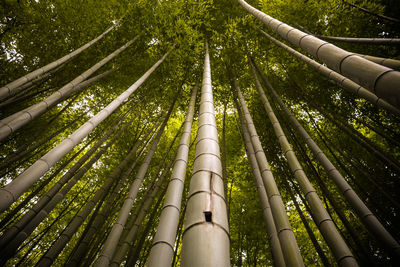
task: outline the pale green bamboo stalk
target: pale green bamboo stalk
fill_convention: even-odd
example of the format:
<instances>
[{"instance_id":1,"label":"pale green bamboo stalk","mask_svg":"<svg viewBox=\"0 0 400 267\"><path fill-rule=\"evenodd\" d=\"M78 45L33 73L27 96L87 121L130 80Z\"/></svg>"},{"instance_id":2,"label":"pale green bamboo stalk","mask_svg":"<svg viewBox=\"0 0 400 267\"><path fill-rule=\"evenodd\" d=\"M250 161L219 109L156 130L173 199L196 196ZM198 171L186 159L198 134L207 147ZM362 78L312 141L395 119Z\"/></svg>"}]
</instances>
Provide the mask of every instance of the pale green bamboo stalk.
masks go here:
<instances>
[{"instance_id":1,"label":"pale green bamboo stalk","mask_svg":"<svg viewBox=\"0 0 400 267\"><path fill-rule=\"evenodd\" d=\"M172 167L173 161L171 160L167 167L165 167L161 175L157 175L162 172L161 171L168 156L182 128L183 124L182 125L177 132L164 155L155 174L149 182L147 183L151 185L147 188L146 192L142 198L142 203L135 208L134 219L130 225L131 218L129 218L122 233L116 250L114 254L111 263L108 265L118 267L123 260L130 247L132 247L136 240L139 228L141 225L158 192L159 189L170 169Z\"/></svg>"},{"instance_id":2,"label":"pale green bamboo stalk","mask_svg":"<svg viewBox=\"0 0 400 267\"><path fill-rule=\"evenodd\" d=\"M399 257L400 249L400 245L378 220L348 183L346 180L331 162L325 154L314 141L283 102L272 86L268 81L265 76L259 69L257 65L253 62L256 69L260 75L271 94L280 106L291 123L304 140L319 162L324 168L328 175L335 183L339 190L356 213L360 220L375 238L376 238L390 250L390 253Z\"/></svg>"},{"instance_id":3,"label":"pale green bamboo stalk","mask_svg":"<svg viewBox=\"0 0 400 267\"><path fill-rule=\"evenodd\" d=\"M24 96L25 95L34 88L37 87L42 84L50 78L55 73L62 68L63 68L64 64L62 64L56 68L42 75L41 75L17 88L9 95L0 101L0 108L6 106L15 101L19 98Z\"/></svg>"},{"instance_id":4,"label":"pale green bamboo stalk","mask_svg":"<svg viewBox=\"0 0 400 267\"><path fill-rule=\"evenodd\" d=\"M368 60L376 63L398 71L400 70L400 60L393 59L389 58L385 58L367 55L355 53L353 53L359 56Z\"/></svg>"},{"instance_id":5,"label":"pale green bamboo stalk","mask_svg":"<svg viewBox=\"0 0 400 267\"><path fill-rule=\"evenodd\" d=\"M115 24L110 27L104 32L94 39L77 49L63 57L59 59L48 64L47 65L27 74L8 84L0 88L0 100L10 95L13 91L18 89L18 88L26 83L31 81L38 76L43 74L59 66L68 61L82 52L88 48L102 38L113 29L119 25Z\"/></svg>"},{"instance_id":6,"label":"pale green bamboo stalk","mask_svg":"<svg viewBox=\"0 0 400 267\"><path fill-rule=\"evenodd\" d=\"M128 251L130 251L127 258L127 265L129 265L128 262L129 256L134 248L134 244L136 240L139 233L140 226L141 226L159 191L169 171L172 166L173 161L170 161L170 163L164 170L162 174L157 181L153 181L153 183L146 193L143 204L140 208L139 213L138 213L132 226L129 230L126 236L121 240L117 250L114 254L113 258L109 266L112 267L118 267L121 263Z\"/></svg>"},{"instance_id":7,"label":"pale green bamboo stalk","mask_svg":"<svg viewBox=\"0 0 400 267\"><path fill-rule=\"evenodd\" d=\"M170 50L133 84L124 92L114 100L110 104L84 124L66 139L64 140L54 148L47 153L11 182L2 188L0 190L0 213L6 209L13 203L48 170L60 159L64 156L84 138L100 123L105 119L125 101L150 75L165 59L167 57L171 50Z\"/></svg>"},{"instance_id":8,"label":"pale green bamboo stalk","mask_svg":"<svg viewBox=\"0 0 400 267\"><path fill-rule=\"evenodd\" d=\"M237 92L239 100L241 104L247 127L255 153L257 161L261 174L265 189L267 194L274 220L285 262L286 266L304 266L302 258L292 229L281 197L273 175L271 171L260 141L258 137L257 132L239 87L236 77L233 77L234 86Z\"/></svg>"},{"instance_id":9,"label":"pale green bamboo stalk","mask_svg":"<svg viewBox=\"0 0 400 267\"><path fill-rule=\"evenodd\" d=\"M255 69L251 61L250 62L250 68L252 72L257 90L259 93L268 117L272 123L274 132L280 144L283 153L293 174L298 182L301 189L310 207L315 219L315 221L321 233L334 256L339 266L358 266L357 262L350 249L338 231L332 219L326 210L315 189L310 182L298 160L279 123L258 79Z\"/></svg>"},{"instance_id":10,"label":"pale green bamboo stalk","mask_svg":"<svg viewBox=\"0 0 400 267\"><path fill-rule=\"evenodd\" d=\"M318 38L329 41L336 41L350 43L364 44L379 45L399 45L400 43L400 39L398 38L362 38L346 37L328 36L318 35L314 35Z\"/></svg>"},{"instance_id":11,"label":"pale green bamboo stalk","mask_svg":"<svg viewBox=\"0 0 400 267\"><path fill-rule=\"evenodd\" d=\"M300 53L288 46L277 40L260 29L259 31L261 34L277 45L281 47L315 69L322 74L335 82L344 89L361 97L375 105L384 109L400 117L400 110L396 107L392 105L387 102L356 83L323 65Z\"/></svg>"},{"instance_id":12,"label":"pale green bamboo stalk","mask_svg":"<svg viewBox=\"0 0 400 267\"><path fill-rule=\"evenodd\" d=\"M265 189L260 171L255 154L255 152L251 142L250 135L246 126L245 121L241 112L237 99L235 99L235 103L237 108L237 113L238 113L242 129L243 136L243 140L245 144L246 152L252 170L253 176L257 189L265 222L271 248L272 256L273 256L274 266L281 267L286 266L284 258L278 236L270 205L267 194Z\"/></svg>"},{"instance_id":13,"label":"pale green bamboo stalk","mask_svg":"<svg viewBox=\"0 0 400 267\"><path fill-rule=\"evenodd\" d=\"M32 221L32 220L48 203L70 179L72 179L79 169L96 151L109 137L122 121L122 119L111 128L83 155L43 196L16 222L13 226L3 233L3 234L0 238L0 250L8 246L9 247L10 242L26 225Z\"/></svg>"},{"instance_id":14,"label":"pale green bamboo stalk","mask_svg":"<svg viewBox=\"0 0 400 267\"><path fill-rule=\"evenodd\" d=\"M61 190L50 199L48 193L42 199L46 201L47 199L47 204L37 212L34 216L7 245L1 252L1 259L6 260L14 254L16 250L35 229L48 215L65 196L72 188L89 170L93 165L107 150L122 134L132 122L136 119L139 114L138 114L133 118L122 128L114 135L112 139L97 152L95 156L90 159L68 182ZM125 116L121 119L121 123L125 117ZM120 125L117 122L116 126Z\"/></svg>"},{"instance_id":15,"label":"pale green bamboo stalk","mask_svg":"<svg viewBox=\"0 0 400 267\"><path fill-rule=\"evenodd\" d=\"M109 266L116 248L130 211L138 193L153 156L156 150L159 141L162 135L171 114L177 98L175 98L169 110L167 115L162 124L137 174L129 189L129 192L119 212L118 217L111 230L104 244L99 257L94 264L95 267L104 266Z\"/></svg>"},{"instance_id":16,"label":"pale green bamboo stalk","mask_svg":"<svg viewBox=\"0 0 400 267\"><path fill-rule=\"evenodd\" d=\"M371 92L382 98L394 106L400 108L400 72L391 69L372 62L315 37L313 35L307 34L286 24L267 15L248 4L243 0L237 0L244 8L271 29L277 33L283 38L293 44L303 49L326 64L330 68L340 73Z\"/></svg>"},{"instance_id":17,"label":"pale green bamboo stalk","mask_svg":"<svg viewBox=\"0 0 400 267\"><path fill-rule=\"evenodd\" d=\"M183 130L169 184L167 190L156 233L154 237L153 242L148 261L147 266L151 267L162 266L166 267L171 265L174 252L174 246L179 219L182 195L184 187L188 158L192 124L193 120L195 104L197 92L197 85L195 85L193 89L186 117L183 128Z\"/></svg>"},{"instance_id":18,"label":"pale green bamboo stalk","mask_svg":"<svg viewBox=\"0 0 400 267\"><path fill-rule=\"evenodd\" d=\"M85 256L89 248L89 244L97 231L99 231L110 211L113 203L118 195L119 192L125 182L129 177L145 150L152 137L149 137L156 128L156 123L148 133L148 134L139 141L137 141L133 147L124 159L113 171L110 175L113 180L121 176L118 183L114 188L110 196L107 200L100 212L96 215L93 222L90 226L85 235L79 242L74 250L71 255L67 263L68 266L77 266L79 263ZM133 162L129 166L125 171L125 169L131 159L135 156L137 151L146 139L148 139L146 143L143 146L140 152Z\"/></svg>"},{"instance_id":19,"label":"pale green bamboo stalk","mask_svg":"<svg viewBox=\"0 0 400 267\"><path fill-rule=\"evenodd\" d=\"M26 108L7 117L2 119L0 122L0 141L4 139L11 134L37 117L41 115L54 106L69 97L73 93L81 89L87 85L100 79L109 74L109 70L93 78L89 81L80 85L83 82L96 71L121 53L131 45L139 36L138 34L137 36L95 64L90 68L81 74L45 99L38 103Z\"/></svg>"},{"instance_id":20,"label":"pale green bamboo stalk","mask_svg":"<svg viewBox=\"0 0 400 267\"><path fill-rule=\"evenodd\" d=\"M214 110L210 63L208 45L206 41L205 48L205 52L204 67L199 116L198 133L195 156L185 218L185 229L183 235L181 267L216 266L221 267L230 266L230 250L229 229L227 216L226 201L224 197L224 189L220 156L220 151L218 143L218 135Z\"/></svg>"}]
</instances>

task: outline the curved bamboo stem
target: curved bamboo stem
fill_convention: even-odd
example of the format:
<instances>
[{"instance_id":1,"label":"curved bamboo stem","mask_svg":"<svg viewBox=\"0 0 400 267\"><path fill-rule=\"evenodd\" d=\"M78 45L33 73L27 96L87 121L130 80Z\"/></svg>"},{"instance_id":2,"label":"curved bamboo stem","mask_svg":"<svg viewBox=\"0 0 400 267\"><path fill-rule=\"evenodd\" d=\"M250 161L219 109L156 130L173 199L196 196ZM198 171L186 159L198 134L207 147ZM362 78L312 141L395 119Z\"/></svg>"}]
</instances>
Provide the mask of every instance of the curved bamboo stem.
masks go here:
<instances>
[{"instance_id":1,"label":"curved bamboo stem","mask_svg":"<svg viewBox=\"0 0 400 267\"><path fill-rule=\"evenodd\" d=\"M111 230L104 244L99 257L93 265L97 267L102 266L109 266L121 235L124 227L129 215L129 213L133 205L142 183L151 161L154 155L159 141L162 135L171 114L177 98L175 98L154 140L134 180L130 185L129 192L119 212L118 217Z\"/></svg>"},{"instance_id":2,"label":"curved bamboo stem","mask_svg":"<svg viewBox=\"0 0 400 267\"><path fill-rule=\"evenodd\" d=\"M94 39L77 49L63 57L46 65L46 66L40 68L0 88L0 100L8 96L15 90L26 83L31 81L38 76L43 74L59 66L68 61L82 52L88 48L102 38L113 29L119 25L115 24L107 29L107 30Z\"/></svg>"},{"instance_id":3,"label":"curved bamboo stem","mask_svg":"<svg viewBox=\"0 0 400 267\"><path fill-rule=\"evenodd\" d=\"M128 89L115 99L101 111L84 124L66 139L64 140L54 148L47 153L11 182L2 188L0 190L0 213L6 209L13 203L48 170L60 159L64 156L84 138L99 124L104 120L120 106L124 103L124 102L150 75L165 59L167 57L171 50L170 50L133 84Z\"/></svg>"},{"instance_id":4,"label":"curved bamboo stem","mask_svg":"<svg viewBox=\"0 0 400 267\"><path fill-rule=\"evenodd\" d=\"M263 182L258 163L256 158L254 149L251 142L251 139L238 103L236 98L235 101L242 129L243 136L243 140L245 144L246 152L250 165L252 169L253 177L256 184L258 193L265 222L267 227L266 228L269 238L274 264L274 266L286 266L280 243L279 239L278 234L272 213L271 208L265 188Z\"/></svg>"},{"instance_id":5,"label":"curved bamboo stem","mask_svg":"<svg viewBox=\"0 0 400 267\"><path fill-rule=\"evenodd\" d=\"M267 194L274 220L286 265L289 266L304 266L302 258L292 229L280 194L263 149L260 141L258 137L257 132L242 94L239 87L236 77L234 77L234 83L241 105L254 150L256 155L257 161L262 177L265 189Z\"/></svg>"},{"instance_id":6,"label":"curved bamboo stem","mask_svg":"<svg viewBox=\"0 0 400 267\"><path fill-rule=\"evenodd\" d=\"M400 117L400 110L387 102L381 98L370 92L361 86L336 72L300 53L295 50L272 37L263 31L259 30L260 33L274 43L287 51L303 61L307 64L314 68L319 72L330 79L339 84L342 88L363 98L375 105L384 109Z\"/></svg>"},{"instance_id":7,"label":"curved bamboo stem","mask_svg":"<svg viewBox=\"0 0 400 267\"><path fill-rule=\"evenodd\" d=\"M243 0L237 1L250 13L265 24L272 30L278 33L283 38L293 44L303 49L326 64L329 67L360 85L365 87L366 89L387 101L395 107L400 107L400 72L398 72L365 59L358 56L313 36L305 33L267 15L248 4Z\"/></svg>"},{"instance_id":8,"label":"curved bamboo stem","mask_svg":"<svg viewBox=\"0 0 400 267\"><path fill-rule=\"evenodd\" d=\"M306 175L284 133L276 116L275 115L259 81L253 65L250 60L250 66L255 82L256 88L260 95L266 112L273 126L273 129L292 172L298 182L303 193L310 206L316 220L317 225L328 246L329 246L339 266L358 266L358 265L352 253L344 240L336 228L331 217L325 209L323 204L316 192L316 191Z\"/></svg>"},{"instance_id":9,"label":"curved bamboo stem","mask_svg":"<svg viewBox=\"0 0 400 267\"><path fill-rule=\"evenodd\" d=\"M398 243L373 214L363 202L352 188L323 152L305 130L286 106L266 79L264 74L260 71L259 72L271 94L281 107L284 112L289 119L290 122L302 137L317 159L324 168L329 176L334 182L344 197L359 217L361 221L371 233L376 238L390 250L392 254L397 255L398 258L400 254L400 246Z\"/></svg>"},{"instance_id":10,"label":"curved bamboo stem","mask_svg":"<svg viewBox=\"0 0 400 267\"><path fill-rule=\"evenodd\" d=\"M40 102L4 118L0 122L0 141L4 139L11 134L37 117L41 115L54 106L68 97L73 93L96 81L97 81L114 71L113 69L96 76L89 80L85 81L86 79L96 71L121 53L131 45L139 36L138 34L137 36L98 62L90 68L65 85L54 93Z\"/></svg>"}]
</instances>

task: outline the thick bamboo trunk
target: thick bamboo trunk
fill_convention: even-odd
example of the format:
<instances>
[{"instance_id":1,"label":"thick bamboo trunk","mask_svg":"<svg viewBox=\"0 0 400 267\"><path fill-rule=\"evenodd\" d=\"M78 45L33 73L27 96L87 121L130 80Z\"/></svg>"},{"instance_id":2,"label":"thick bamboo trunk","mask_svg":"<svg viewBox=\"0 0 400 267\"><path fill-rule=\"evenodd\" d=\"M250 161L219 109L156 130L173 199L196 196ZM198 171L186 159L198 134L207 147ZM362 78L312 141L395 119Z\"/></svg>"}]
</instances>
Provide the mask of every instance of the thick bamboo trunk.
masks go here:
<instances>
[{"instance_id":1,"label":"thick bamboo trunk","mask_svg":"<svg viewBox=\"0 0 400 267\"><path fill-rule=\"evenodd\" d=\"M295 154L284 133L276 116L275 115L259 81L253 65L250 60L250 66L255 82L256 88L260 95L266 112L273 126L273 129L281 147L282 151L286 158L292 172L298 182L303 193L310 206L316 220L317 225L327 244L330 248L339 266L358 266L356 261L349 248L337 230L331 218L325 209L323 204L302 168Z\"/></svg>"},{"instance_id":2,"label":"thick bamboo trunk","mask_svg":"<svg viewBox=\"0 0 400 267\"><path fill-rule=\"evenodd\" d=\"M312 67L325 76L333 81L346 90L359 96L365 99L373 104L386 110L396 115L400 116L400 110L396 107L390 104L386 101L356 83L323 65L300 53L279 41L274 38L263 31L259 30L261 34L277 45L281 47L307 64Z\"/></svg>"},{"instance_id":3,"label":"thick bamboo trunk","mask_svg":"<svg viewBox=\"0 0 400 267\"><path fill-rule=\"evenodd\" d=\"M197 90L197 84L193 89L193 90L183 128L183 130L173 168L171 177L166 194L157 229L153 242L148 261L148 267L164 266L166 267L171 265L174 252L174 245L176 238L176 233L178 225L181 206L181 202L184 186L189 149L191 133Z\"/></svg>"},{"instance_id":4,"label":"thick bamboo trunk","mask_svg":"<svg viewBox=\"0 0 400 267\"><path fill-rule=\"evenodd\" d=\"M248 4L243 0L237 1L250 13L265 24L272 30L276 32L283 38L293 44L303 49L326 64L330 68L338 72L382 98L394 106L400 108L400 73L391 69L372 62L315 37L305 33L267 15Z\"/></svg>"},{"instance_id":5,"label":"thick bamboo trunk","mask_svg":"<svg viewBox=\"0 0 400 267\"><path fill-rule=\"evenodd\" d=\"M99 267L100 266L109 266L111 260L119 241L122 232L128 217L131 209L141 186L144 178L147 171L152 158L155 152L159 141L162 135L171 114L174 106L177 99L178 95L177 95L172 104L153 142L134 180L131 184L129 188L129 192L119 212L118 217L112 228L110 233L107 238L104 244L99 257L93 266Z\"/></svg>"},{"instance_id":6,"label":"thick bamboo trunk","mask_svg":"<svg viewBox=\"0 0 400 267\"><path fill-rule=\"evenodd\" d=\"M137 35L136 37L125 44L98 62L90 68L65 85L54 93L40 102L4 118L0 122L0 141L4 139L11 134L37 117L41 115L54 106L69 97L73 93L96 81L97 81L114 71L114 69L104 72L91 79L87 80L89 76L90 76L100 68L117 56L130 46L138 37Z\"/></svg>"},{"instance_id":7,"label":"thick bamboo trunk","mask_svg":"<svg viewBox=\"0 0 400 267\"><path fill-rule=\"evenodd\" d=\"M281 197L273 175L271 171L260 141L258 137L257 132L243 97L240 91L236 77L234 77L234 85L239 97L246 123L249 132L259 168L262 176L262 178L271 208L275 224L285 261L287 266L304 266L302 258L292 229Z\"/></svg>"},{"instance_id":8,"label":"thick bamboo trunk","mask_svg":"<svg viewBox=\"0 0 400 267\"><path fill-rule=\"evenodd\" d=\"M309 135L289 110L267 80L263 73L259 72L268 89L281 107L284 112L289 119L290 122L307 144L319 162L324 168L330 178L331 178L347 201L359 217L361 221L371 233L395 255L399 258L400 246L396 240L391 235L378 220L363 202L341 174L335 167Z\"/></svg>"},{"instance_id":9,"label":"thick bamboo trunk","mask_svg":"<svg viewBox=\"0 0 400 267\"><path fill-rule=\"evenodd\" d=\"M124 102L150 75L165 59L167 57L171 50L158 61L140 78L124 92L114 100L101 111L84 124L66 139L56 146L32 165L20 175L7 185L0 189L0 213L6 209L13 203L27 190L47 171L60 159L64 156L71 150L84 138L99 124L104 120L120 106L124 103Z\"/></svg>"},{"instance_id":10,"label":"thick bamboo trunk","mask_svg":"<svg viewBox=\"0 0 400 267\"><path fill-rule=\"evenodd\" d=\"M94 39L77 49L63 57L57 60L50 63L45 66L34 71L0 88L0 100L8 96L15 90L26 83L31 81L38 76L43 74L59 66L68 61L79 54L105 36L109 32L119 25L115 24L109 28L104 32Z\"/></svg>"},{"instance_id":11,"label":"thick bamboo trunk","mask_svg":"<svg viewBox=\"0 0 400 267\"><path fill-rule=\"evenodd\" d=\"M235 101L242 129L243 136L243 140L245 144L246 152L252 170L253 176L257 189L265 222L271 248L274 264L277 267L282 266L286 266L275 224L267 194L265 189L253 146L251 142L251 139L238 103L235 98Z\"/></svg>"},{"instance_id":12,"label":"thick bamboo trunk","mask_svg":"<svg viewBox=\"0 0 400 267\"><path fill-rule=\"evenodd\" d=\"M398 71L400 70L400 60L393 59L389 58L385 58L367 55L355 53L357 55L368 60L376 63L387 67Z\"/></svg>"},{"instance_id":13,"label":"thick bamboo trunk","mask_svg":"<svg viewBox=\"0 0 400 267\"><path fill-rule=\"evenodd\" d=\"M230 266L230 250L229 229L227 216L226 203L224 196L224 189L218 141L218 135L214 110L210 63L208 45L206 41L205 50L204 69L200 104L198 133L193 170L190 187L185 218L185 229L183 234L182 255L181 266L185 267L210 266L216 266L221 267Z\"/></svg>"}]
</instances>

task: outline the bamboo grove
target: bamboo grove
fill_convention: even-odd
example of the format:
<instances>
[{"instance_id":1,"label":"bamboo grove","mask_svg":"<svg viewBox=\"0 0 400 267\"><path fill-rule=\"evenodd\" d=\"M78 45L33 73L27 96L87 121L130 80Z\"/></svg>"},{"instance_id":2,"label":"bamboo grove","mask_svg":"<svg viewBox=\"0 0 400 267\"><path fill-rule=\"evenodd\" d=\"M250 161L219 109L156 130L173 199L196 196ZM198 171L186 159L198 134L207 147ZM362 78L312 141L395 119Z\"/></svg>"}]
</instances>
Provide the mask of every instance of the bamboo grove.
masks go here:
<instances>
[{"instance_id":1,"label":"bamboo grove","mask_svg":"<svg viewBox=\"0 0 400 267\"><path fill-rule=\"evenodd\" d=\"M243 1L184 0L132 1L25 0L0 2L0 42L2 53L0 60L0 266L313 266L397 266L400 262L400 19L400 7L390 0L370 1L307 1L299 0Z\"/></svg>"}]
</instances>

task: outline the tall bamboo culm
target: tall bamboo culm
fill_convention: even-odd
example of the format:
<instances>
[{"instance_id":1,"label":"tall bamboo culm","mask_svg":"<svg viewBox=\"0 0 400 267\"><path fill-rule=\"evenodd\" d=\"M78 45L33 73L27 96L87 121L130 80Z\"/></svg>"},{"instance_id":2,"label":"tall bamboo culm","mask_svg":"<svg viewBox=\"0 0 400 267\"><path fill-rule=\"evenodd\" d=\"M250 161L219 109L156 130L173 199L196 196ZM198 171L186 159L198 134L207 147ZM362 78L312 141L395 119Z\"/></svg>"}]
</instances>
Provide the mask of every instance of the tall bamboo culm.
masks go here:
<instances>
[{"instance_id":1,"label":"tall bamboo culm","mask_svg":"<svg viewBox=\"0 0 400 267\"><path fill-rule=\"evenodd\" d=\"M69 97L73 93L83 88L89 84L98 80L109 74L107 71L97 76L84 84L80 85L83 82L96 71L108 62L117 56L131 45L139 36L138 34L137 36L95 64L90 68L81 74L45 99L38 103L33 105L2 119L0 122L0 141L4 139L11 134L34 119L42 114L55 105Z\"/></svg>"},{"instance_id":2,"label":"tall bamboo culm","mask_svg":"<svg viewBox=\"0 0 400 267\"><path fill-rule=\"evenodd\" d=\"M258 165L254 149L252 145L249 133L239 105L237 102L237 99L234 99L239 117L241 125L246 152L250 166L252 170L254 180L256 185L265 222L267 227L266 228L273 258L274 266L280 267L282 266L286 266L280 243L277 230L275 224L267 194L264 186L259 166Z\"/></svg>"},{"instance_id":3,"label":"tall bamboo culm","mask_svg":"<svg viewBox=\"0 0 400 267\"><path fill-rule=\"evenodd\" d=\"M322 74L333 81L346 90L359 96L365 99L373 104L390 112L400 117L400 110L396 107L390 104L386 101L354 82L340 74L323 65L300 53L288 46L279 41L263 31L259 29L258 31L265 37L280 47L284 49L304 62L315 69Z\"/></svg>"},{"instance_id":4,"label":"tall bamboo culm","mask_svg":"<svg viewBox=\"0 0 400 267\"><path fill-rule=\"evenodd\" d=\"M183 124L182 124L175 136L171 142L166 152L164 153L162 161L160 163L155 175L153 175L148 183L151 185L147 187L146 191L143 196L140 205L136 205L135 211L130 216L128 219L124 229L119 240L117 247L109 267L118 267L121 263L125 257L128 251L133 249L136 240L141 226L158 193L174 161L171 159L166 167L163 166L168 156L174 145L177 138L180 134ZM161 173L162 171L162 175L156 175ZM130 265L127 261L126 264ZM133 266L135 263L133 261Z\"/></svg>"},{"instance_id":5,"label":"tall bamboo culm","mask_svg":"<svg viewBox=\"0 0 400 267\"><path fill-rule=\"evenodd\" d=\"M258 137L257 132L242 94L235 76L233 75L233 81L243 112L247 127L255 153L258 165L261 173L264 186L267 193L268 199L271 206L272 213L282 250L286 265L289 266L305 266L304 265L296 240L287 215L286 210L281 197L273 175L271 171L260 141Z\"/></svg>"},{"instance_id":6,"label":"tall bamboo culm","mask_svg":"<svg viewBox=\"0 0 400 267\"><path fill-rule=\"evenodd\" d=\"M50 191L53 194L57 191L51 190L41 199L40 204L47 201L46 205L41 208L37 207L34 211L36 212L35 216L28 221L24 220L27 224L22 228L18 228L19 232L6 246L1 252L1 261L6 260L14 254L16 250L35 229L49 214L56 206L75 185L90 169L93 165L107 150L122 134L133 121L137 118L138 114L128 122L103 146L99 150L90 160L73 175L72 179L69 180L59 192L51 197ZM95 203L91 199L88 204L93 205L97 203L98 199ZM122 122L126 116L125 116L119 121ZM120 124L118 122L115 126L115 128ZM85 218L82 214L79 218ZM91 207L90 209L85 212L92 211ZM106 138L103 137L103 143ZM59 188L61 184L57 184Z\"/></svg>"},{"instance_id":7,"label":"tall bamboo culm","mask_svg":"<svg viewBox=\"0 0 400 267\"><path fill-rule=\"evenodd\" d=\"M126 222L128 218L130 210L131 210L143 181L151 161L155 153L157 146L170 117L177 99L178 95L177 95L170 107L168 113L163 122L163 123L158 131L156 136L134 180L129 187L129 191L121 208L118 214L118 217L111 230L104 244L99 257L95 263L94 266L98 267L103 266L109 266L120 238Z\"/></svg>"},{"instance_id":8,"label":"tall bamboo culm","mask_svg":"<svg viewBox=\"0 0 400 267\"><path fill-rule=\"evenodd\" d=\"M285 135L275 114L267 98L259 81L255 69L250 59L250 68L254 78L256 88L260 95L266 112L273 126L273 129L281 147L283 153L286 158L292 172L298 182L307 202L308 202L318 227L327 244L330 248L339 266L358 266L357 262L349 248L337 229L332 219L326 210L316 191L306 175Z\"/></svg>"},{"instance_id":9,"label":"tall bamboo culm","mask_svg":"<svg viewBox=\"0 0 400 267\"><path fill-rule=\"evenodd\" d=\"M179 221L179 216L181 208L181 202L185 178L188 159L191 131L197 92L197 85L194 86L187 113L183 128L183 130L174 164L170 181L167 190L156 233L154 237L153 242L148 261L148 267L159 267L163 266L167 267L171 265L172 260L174 253L174 245L176 238L176 234Z\"/></svg>"},{"instance_id":10,"label":"tall bamboo culm","mask_svg":"<svg viewBox=\"0 0 400 267\"><path fill-rule=\"evenodd\" d=\"M46 65L46 66L42 67L11 82L0 88L0 100L10 95L16 91L20 87L26 83L31 81L40 75L44 74L49 71L61 65L70 60L91 46L99 40L116 27L119 25L117 23L109 28L97 37L84 45L63 57Z\"/></svg>"},{"instance_id":11,"label":"tall bamboo culm","mask_svg":"<svg viewBox=\"0 0 400 267\"><path fill-rule=\"evenodd\" d=\"M382 98L394 106L400 108L400 72L391 69L380 65L365 59L358 56L311 35L303 32L269 16L248 4L243 0L237 0L244 8L272 30L279 34L282 38L295 45L303 49L310 54L322 61L330 68L338 72Z\"/></svg>"},{"instance_id":12,"label":"tall bamboo culm","mask_svg":"<svg viewBox=\"0 0 400 267\"><path fill-rule=\"evenodd\" d=\"M378 220L344 178L306 131L286 106L268 81L263 73L258 68L256 64L255 66L269 91L282 109L284 113L289 119L289 121L304 140L319 162L324 168L328 175L336 185L342 194L358 216L359 216L360 220L375 238L381 242L388 249L390 254L395 255L395 257L400 258L400 245Z\"/></svg>"},{"instance_id":13,"label":"tall bamboo culm","mask_svg":"<svg viewBox=\"0 0 400 267\"><path fill-rule=\"evenodd\" d=\"M143 154L146 147L148 143L151 139L151 135L156 127L157 124L155 123L152 129L148 132L146 136L136 142L132 148L121 163L114 169L110 175L115 179L120 176L119 181L112 191L110 196L105 203L101 210L94 218L92 223L84 234L81 238L72 252L67 262L67 266L74 266L78 265L81 260L85 257L94 236L96 232L100 230L106 219L119 192L122 187L131 174L134 168ZM140 146L142 146L140 153L136 156L136 152L137 152ZM135 159L129 164L129 163L134 157ZM148 140L145 142L146 138Z\"/></svg>"},{"instance_id":14,"label":"tall bamboo culm","mask_svg":"<svg viewBox=\"0 0 400 267\"><path fill-rule=\"evenodd\" d=\"M101 111L84 124L72 134L38 160L26 170L7 185L0 189L0 213L6 209L13 203L25 192L46 172L60 159L64 156L71 150L97 126L119 107L134 92L167 57L171 50L170 50L158 61L142 76L124 92L114 100Z\"/></svg>"},{"instance_id":15,"label":"tall bamboo culm","mask_svg":"<svg viewBox=\"0 0 400 267\"><path fill-rule=\"evenodd\" d=\"M227 215L226 202L224 196L224 188L220 155L220 149L218 143L218 135L214 110L210 62L208 47L207 41L205 47L205 52L204 67L199 116L198 133L193 168L185 217L185 229L183 234L182 253L181 265L185 267L210 266L220 266L218 267L230 266L230 254L229 229Z\"/></svg>"}]
</instances>

